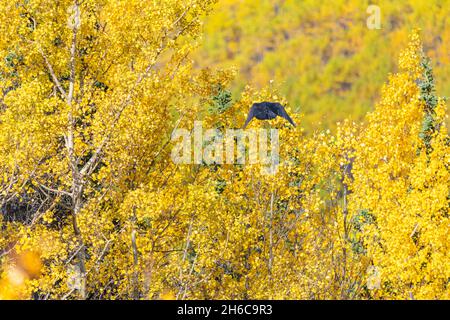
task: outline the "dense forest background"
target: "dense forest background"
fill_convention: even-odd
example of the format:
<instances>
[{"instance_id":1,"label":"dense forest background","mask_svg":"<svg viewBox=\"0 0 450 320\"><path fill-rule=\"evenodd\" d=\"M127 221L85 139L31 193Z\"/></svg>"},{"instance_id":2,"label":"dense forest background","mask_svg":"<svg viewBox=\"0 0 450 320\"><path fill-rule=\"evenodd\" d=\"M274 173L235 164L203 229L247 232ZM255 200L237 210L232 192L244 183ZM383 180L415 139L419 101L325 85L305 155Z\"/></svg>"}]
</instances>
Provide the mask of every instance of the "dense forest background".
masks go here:
<instances>
[{"instance_id":1,"label":"dense forest background","mask_svg":"<svg viewBox=\"0 0 450 320\"><path fill-rule=\"evenodd\" d=\"M0 222L0 299L450 299L450 141L448 133L448 97L450 93L450 1L390 1L230 0L13 0L0 2ZM177 145L173 133L180 129L194 146L187 158L213 145L221 146L225 130L242 128L252 102L273 100L285 105L297 128L279 117L269 121L252 120L246 132L256 129L276 129L280 139L278 170L267 175L267 163L211 162L176 163L172 157ZM369 4L379 5L381 29L367 28ZM195 142L195 122L216 132L214 140Z\"/></svg>"},{"instance_id":2,"label":"dense forest background","mask_svg":"<svg viewBox=\"0 0 450 320\"><path fill-rule=\"evenodd\" d=\"M240 75L232 82L232 91L237 95L249 84L258 88L266 87L272 79L274 84L286 98L293 110L305 114L304 126L311 131L315 128L334 128L336 122L345 118L361 120L365 113L373 108L373 102L379 98L379 89L386 79L386 75L397 70L396 60L399 52L407 42L407 34L414 28L420 26L424 39L424 49L433 62L437 90L444 96L450 96L450 34L448 13L449 1L364 1L360 0L340 1L326 1L264 0L260 1L242 0L222 0L205 22L204 35L200 46L193 57L199 67L235 67ZM367 27L366 22L371 13L366 10L371 3L381 8L381 30L372 30Z\"/></svg>"}]
</instances>

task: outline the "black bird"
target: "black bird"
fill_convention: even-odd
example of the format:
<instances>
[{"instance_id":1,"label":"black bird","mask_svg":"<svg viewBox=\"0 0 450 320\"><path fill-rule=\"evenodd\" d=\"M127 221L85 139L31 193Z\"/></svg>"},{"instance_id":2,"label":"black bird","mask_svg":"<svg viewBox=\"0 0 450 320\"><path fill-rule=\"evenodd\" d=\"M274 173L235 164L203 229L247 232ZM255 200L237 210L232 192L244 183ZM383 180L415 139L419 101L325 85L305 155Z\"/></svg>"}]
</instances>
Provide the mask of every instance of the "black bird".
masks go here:
<instances>
[{"instance_id":1,"label":"black bird","mask_svg":"<svg viewBox=\"0 0 450 320\"><path fill-rule=\"evenodd\" d=\"M254 116L259 120L266 120L273 119L279 116L285 119L291 123L295 128L296 126L293 121L287 113L284 108L280 103L266 102L262 102L260 103L254 103L251 108L246 121L244 125L243 129L245 129Z\"/></svg>"}]
</instances>

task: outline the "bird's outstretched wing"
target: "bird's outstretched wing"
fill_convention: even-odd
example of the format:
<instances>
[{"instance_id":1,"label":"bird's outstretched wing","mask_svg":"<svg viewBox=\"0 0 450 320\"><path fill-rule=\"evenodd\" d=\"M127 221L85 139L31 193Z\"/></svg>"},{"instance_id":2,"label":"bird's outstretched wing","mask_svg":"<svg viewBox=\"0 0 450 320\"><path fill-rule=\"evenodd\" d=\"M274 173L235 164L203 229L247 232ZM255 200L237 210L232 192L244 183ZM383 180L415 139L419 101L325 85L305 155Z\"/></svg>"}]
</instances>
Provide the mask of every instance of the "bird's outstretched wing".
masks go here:
<instances>
[{"instance_id":1,"label":"bird's outstretched wing","mask_svg":"<svg viewBox=\"0 0 450 320\"><path fill-rule=\"evenodd\" d=\"M250 110L247 118L243 127L244 130L246 128L248 124L252 119L255 115L255 106L253 105Z\"/></svg>"},{"instance_id":2,"label":"bird's outstretched wing","mask_svg":"<svg viewBox=\"0 0 450 320\"><path fill-rule=\"evenodd\" d=\"M271 105L271 107L272 111L276 113L277 115L282 117L286 119L288 121L295 127L297 126L287 113L284 108L280 103L275 103Z\"/></svg>"}]
</instances>

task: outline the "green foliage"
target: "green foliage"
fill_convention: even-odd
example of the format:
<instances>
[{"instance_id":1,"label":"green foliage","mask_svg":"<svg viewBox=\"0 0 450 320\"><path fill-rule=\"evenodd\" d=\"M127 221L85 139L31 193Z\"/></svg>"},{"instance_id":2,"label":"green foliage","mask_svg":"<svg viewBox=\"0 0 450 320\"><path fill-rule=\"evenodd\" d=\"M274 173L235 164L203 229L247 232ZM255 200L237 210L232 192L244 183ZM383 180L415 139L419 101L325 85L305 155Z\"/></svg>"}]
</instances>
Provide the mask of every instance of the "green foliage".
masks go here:
<instances>
[{"instance_id":1,"label":"green foliage","mask_svg":"<svg viewBox=\"0 0 450 320\"><path fill-rule=\"evenodd\" d=\"M232 106L232 96L231 92L225 89L222 85L223 84L218 84L215 88L215 93L211 98L210 104L208 109L211 114L219 114L223 113Z\"/></svg>"},{"instance_id":2,"label":"green foliage","mask_svg":"<svg viewBox=\"0 0 450 320\"><path fill-rule=\"evenodd\" d=\"M421 96L421 100L423 101L425 106L424 111L424 117L420 134L419 135L424 142L428 153L431 151L431 142L433 133L438 129L438 124L435 118L436 118L435 109L438 103L438 98L436 94L433 72L431 65L430 59L423 55L421 59L421 65L424 69L423 78L417 82L420 89Z\"/></svg>"}]
</instances>

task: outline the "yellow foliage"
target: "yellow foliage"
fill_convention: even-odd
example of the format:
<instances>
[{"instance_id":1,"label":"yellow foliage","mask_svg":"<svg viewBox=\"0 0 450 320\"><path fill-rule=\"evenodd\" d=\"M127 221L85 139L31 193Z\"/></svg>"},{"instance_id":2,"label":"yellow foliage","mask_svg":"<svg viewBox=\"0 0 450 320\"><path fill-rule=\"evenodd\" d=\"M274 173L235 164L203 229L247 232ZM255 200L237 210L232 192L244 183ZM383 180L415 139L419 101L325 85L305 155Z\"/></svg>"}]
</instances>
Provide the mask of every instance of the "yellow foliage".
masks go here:
<instances>
[{"instance_id":1,"label":"yellow foliage","mask_svg":"<svg viewBox=\"0 0 450 320\"><path fill-rule=\"evenodd\" d=\"M380 100L363 125L346 119L337 125L335 133L328 130L305 134L305 116L294 113L295 107L272 82L258 89L246 85L236 99L218 106L214 98L226 91L236 77L236 69L196 68L190 57L202 34L201 26L214 1L197 0L127 1L107 0L63 1L31 0L17 5L13 2L1 2L0 76L0 180L0 299L314 299L417 298L449 299L448 281L450 277L449 246L449 153L445 100L436 97L418 33L413 32L408 46L400 56L400 69L383 88ZM252 103L264 100L281 101L299 127L291 127L281 118L265 122L252 121L250 128L278 128L280 143L280 161L276 174L266 174L264 164L176 164L171 160L172 134L176 128L193 129L195 120L202 120L204 128L240 128ZM311 17L330 16L334 12L325 6ZM239 13L248 16L256 3Z\"/></svg>"},{"instance_id":2,"label":"yellow foliage","mask_svg":"<svg viewBox=\"0 0 450 320\"><path fill-rule=\"evenodd\" d=\"M306 131L313 132L317 127L334 129L336 122L346 118L360 121L373 106L373 101L379 98L379 87L383 84L386 74L395 69L398 52L406 45L408 33L414 28L422 27L427 53L433 61L438 91L444 96L450 96L450 31L448 27L449 1L424 0L404 1L379 0L370 2L358 0L321 1L311 0L220 0L212 14L206 17L203 39L194 56L196 63L201 67L208 66L222 67L235 66L239 75L232 83L232 90L237 96L247 84L263 89L272 79L290 103L293 111L304 113ZM367 10L369 4L377 5L380 9L381 30L370 30L365 23L369 17Z\"/></svg>"},{"instance_id":3,"label":"yellow foliage","mask_svg":"<svg viewBox=\"0 0 450 320\"><path fill-rule=\"evenodd\" d=\"M429 150L420 137L428 107L415 81L419 78L425 81L424 76L425 71L420 64L421 44L417 33L413 33L408 48L399 56L400 72L390 77L389 82L383 89L381 100L372 113L367 116L368 124L362 133L362 137L355 149L354 179L351 205L355 215L362 211L371 217L361 234L365 244L368 256L381 274L381 283L380 292L374 293L378 297L409 299L448 299L449 295L448 281L450 274L450 260L448 254L449 235L448 231L449 215L449 156L450 149L443 111L445 107L443 100L439 100L433 121L435 129L430 133L431 143Z\"/></svg>"}]
</instances>

